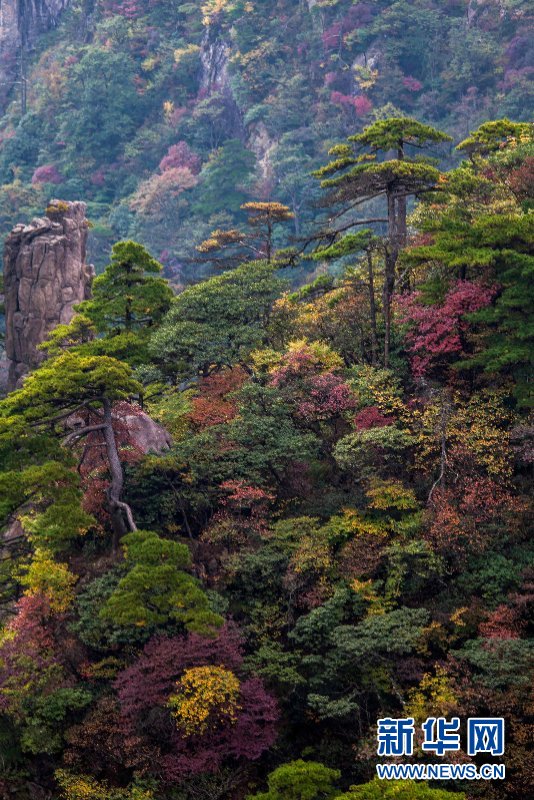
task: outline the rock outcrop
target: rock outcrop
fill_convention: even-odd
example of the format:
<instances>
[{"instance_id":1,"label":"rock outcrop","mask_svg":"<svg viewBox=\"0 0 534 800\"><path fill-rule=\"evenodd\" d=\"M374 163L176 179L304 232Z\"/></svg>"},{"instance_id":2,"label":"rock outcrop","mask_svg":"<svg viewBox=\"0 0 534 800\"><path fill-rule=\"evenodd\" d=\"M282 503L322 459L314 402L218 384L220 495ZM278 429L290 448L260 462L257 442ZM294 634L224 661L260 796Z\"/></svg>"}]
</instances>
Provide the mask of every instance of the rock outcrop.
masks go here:
<instances>
[{"instance_id":1,"label":"rock outcrop","mask_svg":"<svg viewBox=\"0 0 534 800\"><path fill-rule=\"evenodd\" d=\"M152 419L148 414L136 407L132 406L130 413L128 413L127 404L122 404L122 407L117 415L117 419L127 428L129 438L135 448L141 453L145 455L151 453L160 454L170 449L173 443L172 438L168 431Z\"/></svg>"},{"instance_id":2,"label":"rock outcrop","mask_svg":"<svg viewBox=\"0 0 534 800\"><path fill-rule=\"evenodd\" d=\"M118 401L113 405L112 416L115 431L121 441L131 447L135 453L145 455L152 453L160 454L170 449L173 443L171 434L161 425L153 419L137 404L124 401ZM95 421L86 415L75 413L66 419L65 426L71 433L81 429ZM97 439L102 435L100 431L91 435Z\"/></svg>"},{"instance_id":3,"label":"rock outcrop","mask_svg":"<svg viewBox=\"0 0 534 800\"><path fill-rule=\"evenodd\" d=\"M271 137L264 122L260 121L249 124L248 135L248 148L255 154L262 187L266 192L266 196L269 196L269 191L272 191L274 184L273 168L271 159L273 152L278 144L277 140Z\"/></svg>"},{"instance_id":4,"label":"rock outcrop","mask_svg":"<svg viewBox=\"0 0 534 800\"><path fill-rule=\"evenodd\" d=\"M7 97L16 79L24 78L24 55L31 49L38 35L57 26L61 14L69 4L71 0L0 0L0 107L4 106Z\"/></svg>"},{"instance_id":5,"label":"rock outcrop","mask_svg":"<svg viewBox=\"0 0 534 800\"><path fill-rule=\"evenodd\" d=\"M17 224L6 241L4 255L4 281L6 328L6 353L9 363L8 392L17 387L26 373L40 364L45 355L37 347L57 324L66 324L72 319L74 306L89 297L94 271L92 266L86 264L86 248L88 229L85 204L81 202L66 202L55 200L49 204L46 217L34 219L29 225Z\"/></svg>"},{"instance_id":6,"label":"rock outcrop","mask_svg":"<svg viewBox=\"0 0 534 800\"><path fill-rule=\"evenodd\" d=\"M231 43L224 38L218 26L207 26L202 40L200 50L200 91L202 96L218 95L219 102L224 104L225 109L224 118L225 132L227 136L233 138L244 139L244 132L242 114L234 96L230 76L229 65L232 52Z\"/></svg>"}]
</instances>

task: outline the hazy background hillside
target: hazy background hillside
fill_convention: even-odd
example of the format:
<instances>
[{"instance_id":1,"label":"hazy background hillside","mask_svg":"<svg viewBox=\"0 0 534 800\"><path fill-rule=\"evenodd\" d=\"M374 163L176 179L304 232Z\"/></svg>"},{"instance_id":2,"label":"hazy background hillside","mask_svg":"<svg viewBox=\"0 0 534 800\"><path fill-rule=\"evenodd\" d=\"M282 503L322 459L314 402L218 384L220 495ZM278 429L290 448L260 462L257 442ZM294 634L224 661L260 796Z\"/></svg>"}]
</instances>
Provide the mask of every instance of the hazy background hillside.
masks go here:
<instances>
[{"instance_id":1,"label":"hazy background hillside","mask_svg":"<svg viewBox=\"0 0 534 800\"><path fill-rule=\"evenodd\" d=\"M9 30L3 30L3 68L12 70L2 83L5 101L0 122L0 231L3 238L14 223L41 212L50 196L87 200L92 223L91 255L98 269L106 264L111 241L130 236L149 247L177 286L195 279L210 269L195 262L195 247L211 230L241 223L239 206L248 199L274 199L287 204L294 213L294 235L303 235L316 215L317 181L308 173L323 162L328 147L378 118L406 113L449 132L457 143L482 121L506 116L524 121L532 104L533 42L528 0L307 0L210 0L186 3L176 0L76 0L21 4L21 46L9 42ZM50 16L51 32L38 33L43 7ZM9 23L9 2L2 23Z\"/></svg>"}]
</instances>

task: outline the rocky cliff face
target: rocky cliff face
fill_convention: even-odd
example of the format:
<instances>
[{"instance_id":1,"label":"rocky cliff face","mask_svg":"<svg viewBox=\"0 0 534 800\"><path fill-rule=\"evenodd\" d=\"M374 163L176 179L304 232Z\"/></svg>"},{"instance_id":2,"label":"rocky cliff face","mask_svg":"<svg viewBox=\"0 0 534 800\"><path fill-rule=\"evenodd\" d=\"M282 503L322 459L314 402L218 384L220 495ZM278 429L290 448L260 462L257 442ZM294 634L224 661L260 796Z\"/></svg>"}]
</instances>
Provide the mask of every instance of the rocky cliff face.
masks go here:
<instances>
[{"instance_id":1,"label":"rocky cliff face","mask_svg":"<svg viewBox=\"0 0 534 800\"><path fill-rule=\"evenodd\" d=\"M229 64L231 53L231 44L222 35L218 28L209 26L206 30L202 40L200 51L200 89L201 95L212 95L217 94L225 106L225 121L228 128L227 133L234 138L244 139L244 133L242 115L235 100L230 79Z\"/></svg>"},{"instance_id":2,"label":"rocky cliff face","mask_svg":"<svg viewBox=\"0 0 534 800\"><path fill-rule=\"evenodd\" d=\"M15 81L23 75L24 53L31 48L39 34L56 26L61 14L69 4L71 0L0 0L0 107L4 105L7 97Z\"/></svg>"},{"instance_id":3,"label":"rocky cliff face","mask_svg":"<svg viewBox=\"0 0 534 800\"><path fill-rule=\"evenodd\" d=\"M6 331L6 352L9 364L8 392L19 386L23 375L40 364L44 356L37 348L51 330L59 324L69 323L73 315L73 306L88 298L94 273L92 266L86 264L86 248L88 229L85 204L80 202L65 202L53 200L48 208L46 217L34 219L29 225L16 225L6 241L4 256L4 272Z\"/></svg>"}]
</instances>

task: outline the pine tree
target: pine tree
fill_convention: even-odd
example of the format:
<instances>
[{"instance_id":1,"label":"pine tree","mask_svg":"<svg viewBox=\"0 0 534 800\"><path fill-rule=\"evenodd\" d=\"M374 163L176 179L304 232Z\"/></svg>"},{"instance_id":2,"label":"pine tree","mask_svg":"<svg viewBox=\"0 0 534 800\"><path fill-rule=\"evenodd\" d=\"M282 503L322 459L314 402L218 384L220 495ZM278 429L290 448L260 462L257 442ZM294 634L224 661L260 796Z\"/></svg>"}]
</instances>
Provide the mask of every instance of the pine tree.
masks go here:
<instances>
[{"instance_id":1,"label":"pine tree","mask_svg":"<svg viewBox=\"0 0 534 800\"><path fill-rule=\"evenodd\" d=\"M112 408L115 401L126 399L138 393L142 386L133 379L129 365L105 356L85 356L71 351L46 362L37 370L27 377L22 388L11 394L1 403L0 414L8 431L11 426L14 443L23 428L29 427L37 433L41 432L61 439L64 448L71 447L91 433L102 431L111 482L107 495L108 504L114 531L114 549L124 533L136 529L131 509L122 499L124 476L113 425ZM65 425L68 419L81 422L68 432Z\"/></svg>"},{"instance_id":2,"label":"pine tree","mask_svg":"<svg viewBox=\"0 0 534 800\"><path fill-rule=\"evenodd\" d=\"M173 620L182 623L187 630L208 635L222 625L222 618L211 611L207 597L196 579L185 571L191 564L191 556L187 545L160 538L156 533L148 531L134 531L122 539L127 571L101 610L100 616L120 626L152 628L163 625Z\"/></svg>"},{"instance_id":3,"label":"pine tree","mask_svg":"<svg viewBox=\"0 0 534 800\"><path fill-rule=\"evenodd\" d=\"M336 158L314 174L321 179L321 186L328 190L325 200L326 205L337 210L333 217L339 222L315 237L331 244L342 234L357 225L387 221L387 236L384 243L385 269L383 288L383 309L385 325L384 366L388 366L391 340L391 305L396 283L396 267L400 250L406 244L406 205L408 197L421 195L434 189L440 177L439 171L428 159L409 155L407 148L423 149L427 145L450 141L450 136L410 118L399 118L376 121L361 133L348 137L348 143L337 145L328 152ZM379 197L384 198L387 205L386 219L358 220L351 219L347 224L339 223L341 217L366 202ZM394 150L394 158L387 157Z\"/></svg>"},{"instance_id":4,"label":"pine tree","mask_svg":"<svg viewBox=\"0 0 534 800\"><path fill-rule=\"evenodd\" d=\"M217 266L228 268L242 262L254 259L264 259L270 264L275 256L274 249L274 240L276 228L280 225L293 219L294 215L289 208L281 203L272 201L266 202L255 201L245 203L241 206L241 210L247 213L247 221L250 231L243 231L236 229L213 231L209 237L196 247L198 251L204 259ZM218 253L222 255L212 255Z\"/></svg>"},{"instance_id":5,"label":"pine tree","mask_svg":"<svg viewBox=\"0 0 534 800\"><path fill-rule=\"evenodd\" d=\"M124 331L128 334L143 327L151 326L160 319L170 306L173 294L166 280L158 276L163 268L140 243L132 241L120 241L113 246L111 261L103 274L96 278L93 284L93 298L81 304L80 309L95 325L99 332L114 335Z\"/></svg>"}]
</instances>

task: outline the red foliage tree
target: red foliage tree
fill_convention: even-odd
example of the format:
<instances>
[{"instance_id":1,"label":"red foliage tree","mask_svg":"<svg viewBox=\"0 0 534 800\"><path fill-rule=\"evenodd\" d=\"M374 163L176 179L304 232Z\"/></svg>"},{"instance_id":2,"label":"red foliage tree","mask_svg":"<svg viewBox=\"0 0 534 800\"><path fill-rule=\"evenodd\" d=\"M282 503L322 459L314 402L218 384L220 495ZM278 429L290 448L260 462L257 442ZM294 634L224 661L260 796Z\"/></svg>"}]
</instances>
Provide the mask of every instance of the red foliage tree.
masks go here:
<instances>
[{"instance_id":1,"label":"red foliage tree","mask_svg":"<svg viewBox=\"0 0 534 800\"><path fill-rule=\"evenodd\" d=\"M337 558L340 573L347 580L375 577L377 571L384 559L385 539L373 533L364 533L349 541L340 551Z\"/></svg>"},{"instance_id":2,"label":"red foliage tree","mask_svg":"<svg viewBox=\"0 0 534 800\"><path fill-rule=\"evenodd\" d=\"M282 364L273 371L271 379L271 385L282 388L304 378L312 376L321 369L321 364L311 349L305 346L293 350L285 355Z\"/></svg>"},{"instance_id":3,"label":"red foliage tree","mask_svg":"<svg viewBox=\"0 0 534 800\"><path fill-rule=\"evenodd\" d=\"M341 41L342 31L342 26L341 22L337 21L324 31L322 35L322 43L325 50L330 50L339 47Z\"/></svg>"},{"instance_id":4,"label":"red foliage tree","mask_svg":"<svg viewBox=\"0 0 534 800\"><path fill-rule=\"evenodd\" d=\"M354 409L356 402L354 395L349 385L340 377L331 372L314 376L308 381L307 394L297 405L298 414L307 420L319 421L341 416Z\"/></svg>"},{"instance_id":5,"label":"red foliage tree","mask_svg":"<svg viewBox=\"0 0 534 800\"><path fill-rule=\"evenodd\" d=\"M418 92L423 88L423 84L415 78L411 76L405 76L402 81L403 85L408 91L413 92Z\"/></svg>"},{"instance_id":6,"label":"red foliage tree","mask_svg":"<svg viewBox=\"0 0 534 800\"><path fill-rule=\"evenodd\" d=\"M110 14L122 16L128 19L136 19L143 15L143 4L137 0L106 0L104 4L105 10Z\"/></svg>"},{"instance_id":7,"label":"red foliage tree","mask_svg":"<svg viewBox=\"0 0 534 800\"><path fill-rule=\"evenodd\" d=\"M479 627L479 631L482 637L489 639L519 639L525 627L525 625L519 616L518 610L505 604L501 604L495 610L488 614L486 619Z\"/></svg>"},{"instance_id":8,"label":"red foliage tree","mask_svg":"<svg viewBox=\"0 0 534 800\"><path fill-rule=\"evenodd\" d=\"M234 513L250 512L251 515L257 515L264 514L270 502L274 501L274 496L261 488L245 484L243 481L235 480L227 480L220 485L221 490L228 493L226 497L220 503Z\"/></svg>"},{"instance_id":9,"label":"red foliage tree","mask_svg":"<svg viewBox=\"0 0 534 800\"><path fill-rule=\"evenodd\" d=\"M463 482L462 495L459 505L460 512L477 524L489 523L494 520L496 516L505 511L519 510L519 501L502 485L487 477L468 477Z\"/></svg>"},{"instance_id":10,"label":"red foliage tree","mask_svg":"<svg viewBox=\"0 0 534 800\"><path fill-rule=\"evenodd\" d=\"M395 419L384 416L376 406L370 406L362 409L356 416L353 424L357 430L366 430L379 427L385 427L394 423Z\"/></svg>"},{"instance_id":11,"label":"red foliage tree","mask_svg":"<svg viewBox=\"0 0 534 800\"><path fill-rule=\"evenodd\" d=\"M353 106L356 113L358 117L366 116L373 109L373 105L370 99L364 95L357 95L353 100Z\"/></svg>"},{"instance_id":12,"label":"red foliage tree","mask_svg":"<svg viewBox=\"0 0 534 800\"><path fill-rule=\"evenodd\" d=\"M36 168L32 177L32 184L41 184L45 183L56 184L60 184L63 182L63 178L60 174L55 165L49 164Z\"/></svg>"},{"instance_id":13,"label":"red foliage tree","mask_svg":"<svg viewBox=\"0 0 534 800\"><path fill-rule=\"evenodd\" d=\"M358 116L364 116L369 113L373 106L371 101L364 95L360 95L354 96L350 95L346 95L338 91L332 91L330 96L331 102L337 105L341 105L346 110L354 110Z\"/></svg>"},{"instance_id":14,"label":"red foliage tree","mask_svg":"<svg viewBox=\"0 0 534 800\"><path fill-rule=\"evenodd\" d=\"M322 352L320 347L304 342L300 342L285 353L279 364L271 373L270 385L279 389L285 401L294 411L294 416L306 426L311 428L327 441L338 433L338 428L347 424L350 414L356 407L356 398L351 387L339 373L341 362L340 357L328 350Z\"/></svg>"},{"instance_id":15,"label":"red foliage tree","mask_svg":"<svg viewBox=\"0 0 534 800\"><path fill-rule=\"evenodd\" d=\"M97 187L103 187L106 182L106 172L103 167L91 174L90 179L92 184Z\"/></svg>"},{"instance_id":16,"label":"red foliage tree","mask_svg":"<svg viewBox=\"0 0 534 800\"><path fill-rule=\"evenodd\" d=\"M344 36L358 28L363 27L369 23L373 17L373 7L371 3L361 2L353 5L341 19L334 22L327 28L323 32L322 37L323 47L327 50L339 48L343 42Z\"/></svg>"},{"instance_id":17,"label":"red foliage tree","mask_svg":"<svg viewBox=\"0 0 534 800\"><path fill-rule=\"evenodd\" d=\"M212 426L230 422L237 415L237 402L230 396L241 387L247 378L245 371L238 366L228 370L221 371L201 380L200 385L200 394L191 401L192 409L189 415L190 420L196 429L203 430Z\"/></svg>"},{"instance_id":18,"label":"red foliage tree","mask_svg":"<svg viewBox=\"0 0 534 800\"><path fill-rule=\"evenodd\" d=\"M266 691L258 678L243 678L240 635L234 626L226 625L214 639L191 634L186 637L156 638L150 641L137 661L118 676L116 683L126 737L137 737L145 750L153 753L151 772L169 782L181 781L186 775L216 771L227 758L255 760L272 744L276 736L275 726L278 716L276 701ZM169 698L186 670L207 665L222 667L230 671L240 679L239 711L233 723L228 722L214 730L208 729L202 733L187 736L174 724L169 707Z\"/></svg>"},{"instance_id":19,"label":"red foliage tree","mask_svg":"<svg viewBox=\"0 0 534 800\"><path fill-rule=\"evenodd\" d=\"M98 700L94 707L92 707L82 722L69 728L65 735L67 746L64 756L64 764L83 772L90 766L91 774L113 780L118 778L121 769L134 767L146 772L150 767L152 752L143 748L143 743L138 737L125 735L124 725L116 698L106 695Z\"/></svg>"},{"instance_id":20,"label":"red foliage tree","mask_svg":"<svg viewBox=\"0 0 534 800\"><path fill-rule=\"evenodd\" d=\"M23 597L17 604L17 614L7 626L7 635L0 646L0 710L17 718L22 713L26 698L63 687L71 684L63 667L60 648L55 634L53 617L48 600L38 593Z\"/></svg>"},{"instance_id":21,"label":"red foliage tree","mask_svg":"<svg viewBox=\"0 0 534 800\"><path fill-rule=\"evenodd\" d=\"M465 476L452 488L440 488L433 494L430 524L427 537L435 550L447 555L471 552L484 549L491 543L491 532L494 525L509 526L509 514L520 509L520 503L507 489L486 477Z\"/></svg>"},{"instance_id":22,"label":"red foliage tree","mask_svg":"<svg viewBox=\"0 0 534 800\"><path fill-rule=\"evenodd\" d=\"M420 291L402 296L398 302L401 322L409 325L406 336L412 355L412 368L414 375L419 377L429 373L432 369L439 368L453 356L457 356L464 351L466 334L470 325L464 316L489 305L495 294L495 288L483 286L469 281L459 281L447 292L443 304L425 305L422 301Z\"/></svg>"},{"instance_id":23,"label":"red foliage tree","mask_svg":"<svg viewBox=\"0 0 534 800\"><path fill-rule=\"evenodd\" d=\"M520 202L531 199L533 195L534 177L534 157L527 157L516 170L511 171L508 177L508 184L511 190Z\"/></svg>"},{"instance_id":24,"label":"red foliage tree","mask_svg":"<svg viewBox=\"0 0 534 800\"><path fill-rule=\"evenodd\" d=\"M227 554L267 534L269 529L268 524L268 511L275 497L260 487L256 487L239 480L228 480L221 484L220 489L225 493L220 502L220 508L214 515L209 525L202 534L202 541L214 545L219 548L218 555L223 562ZM210 552L210 558L216 557L215 552Z\"/></svg>"},{"instance_id":25,"label":"red foliage tree","mask_svg":"<svg viewBox=\"0 0 534 800\"><path fill-rule=\"evenodd\" d=\"M199 156L189 147L185 141L181 141L176 144L170 146L166 154L161 161L159 165L159 170L163 173L170 169L179 168L187 168L194 174L200 173L201 161Z\"/></svg>"},{"instance_id":26,"label":"red foliage tree","mask_svg":"<svg viewBox=\"0 0 534 800\"><path fill-rule=\"evenodd\" d=\"M294 408L296 417L308 425L317 427L316 423L331 423L335 430L339 421L342 425L356 405L356 398L349 384L336 372L337 368L321 362L308 346L304 346L286 353L281 365L273 372L270 383L279 389L287 403ZM322 426L325 435L328 430Z\"/></svg>"}]
</instances>

